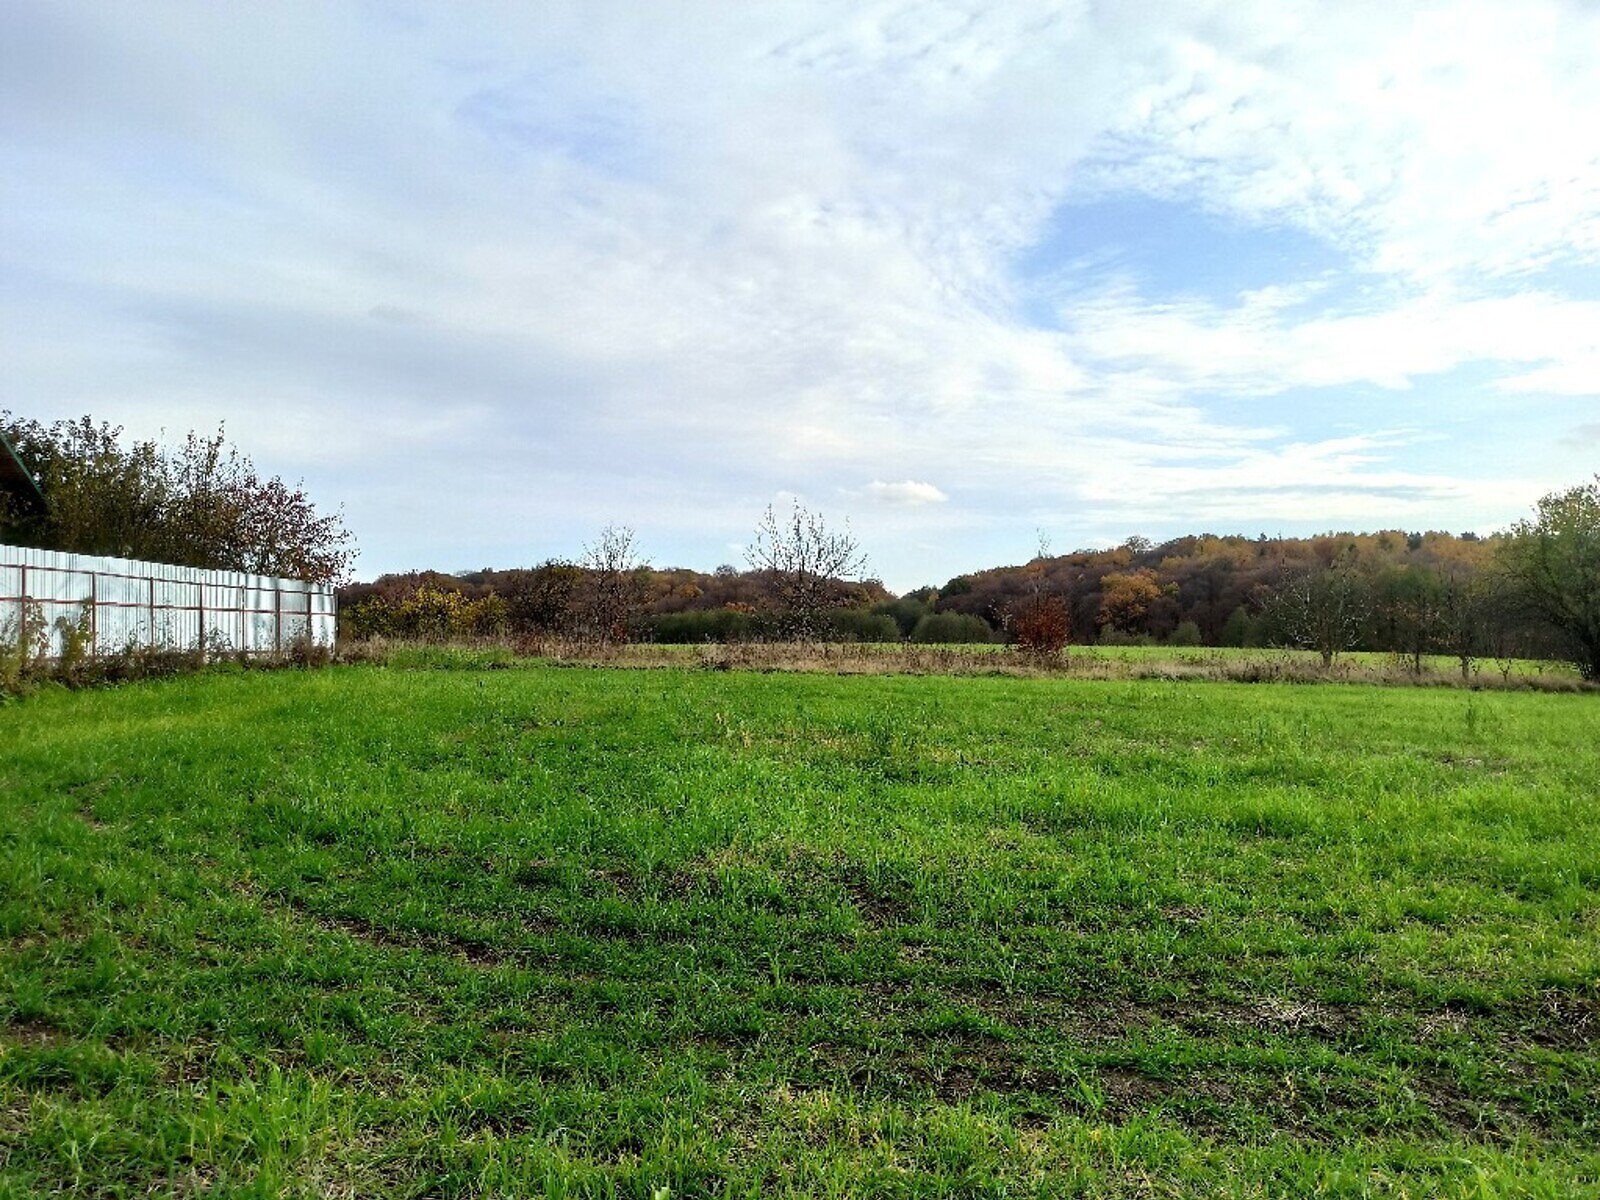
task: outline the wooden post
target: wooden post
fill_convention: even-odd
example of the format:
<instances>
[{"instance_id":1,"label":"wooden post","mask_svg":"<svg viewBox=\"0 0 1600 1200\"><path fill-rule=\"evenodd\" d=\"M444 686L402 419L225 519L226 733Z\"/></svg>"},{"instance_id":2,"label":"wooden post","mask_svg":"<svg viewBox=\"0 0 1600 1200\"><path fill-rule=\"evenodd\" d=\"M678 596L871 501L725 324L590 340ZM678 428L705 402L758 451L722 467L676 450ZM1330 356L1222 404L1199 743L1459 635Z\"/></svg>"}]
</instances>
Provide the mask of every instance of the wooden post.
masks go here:
<instances>
[{"instance_id":1,"label":"wooden post","mask_svg":"<svg viewBox=\"0 0 1600 1200\"><path fill-rule=\"evenodd\" d=\"M155 580L153 574L148 580L149 639L149 648L154 649L156 645L155 600Z\"/></svg>"},{"instance_id":2,"label":"wooden post","mask_svg":"<svg viewBox=\"0 0 1600 1200\"><path fill-rule=\"evenodd\" d=\"M275 610L275 653L282 654L282 623L283 619L282 606L282 592L280 583L275 581L274 586Z\"/></svg>"},{"instance_id":3,"label":"wooden post","mask_svg":"<svg viewBox=\"0 0 1600 1200\"><path fill-rule=\"evenodd\" d=\"M97 585L98 573L91 570L90 576L89 619L89 652L91 657L96 657L98 653L98 589Z\"/></svg>"},{"instance_id":4,"label":"wooden post","mask_svg":"<svg viewBox=\"0 0 1600 1200\"><path fill-rule=\"evenodd\" d=\"M20 576L18 620L18 648L24 665L28 661L27 608L28 599L27 570L26 564L20 564L19 569Z\"/></svg>"},{"instance_id":5,"label":"wooden post","mask_svg":"<svg viewBox=\"0 0 1600 1200\"><path fill-rule=\"evenodd\" d=\"M203 579L197 583L198 615L198 642L197 647L203 661L207 654L206 637L205 603L204 594L205 584Z\"/></svg>"}]
</instances>

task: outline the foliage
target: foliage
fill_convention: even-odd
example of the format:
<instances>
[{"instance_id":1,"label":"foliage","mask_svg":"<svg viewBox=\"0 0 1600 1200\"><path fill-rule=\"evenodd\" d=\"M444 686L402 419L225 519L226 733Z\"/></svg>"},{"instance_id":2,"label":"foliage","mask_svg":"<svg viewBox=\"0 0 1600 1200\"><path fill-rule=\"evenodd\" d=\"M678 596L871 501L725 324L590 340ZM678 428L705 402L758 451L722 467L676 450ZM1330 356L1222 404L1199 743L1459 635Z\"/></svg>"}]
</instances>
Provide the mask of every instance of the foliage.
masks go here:
<instances>
[{"instance_id":1,"label":"foliage","mask_svg":"<svg viewBox=\"0 0 1600 1200\"><path fill-rule=\"evenodd\" d=\"M1025 600L1012 615L1010 631L1016 648L1023 653L1038 657L1057 657L1068 643L1071 631L1070 611L1063 597L1049 593L1039 593Z\"/></svg>"},{"instance_id":2,"label":"foliage","mask_svg":"<svg viewBox=\"0 0 1600 1200\"><path fill-rule=\"evenodd\" d=\"M995 641L994 632L988 624L980 618L963 613L930 613L920 618L910 635L909 641L925 644L980 644Z\"/></svg>"},{"instance_id":3,"label":"foliage","mask_svg":"<svg viewBox=\"0 0 1600 1200\"><path fill-rule=\"evenodd\" d=\"M735 642L759 635L760 625L754 614L736 609L723 608L709 611L691 611L653 615L644 618L641 625L647 639L658 643L677 644L696 644L710 642Z\"/></svg>"},{"instance_id":4,"label":"foliage","mask_svg":"<svg viewBox=\"0 0 1600 1200\"><path fill-rule=\"evenodd\" d=\"M910 638L917 625L931 610L925 598L909 595L895 600L876 605L870 610L876 614L889 616L896 624L900 638Z\"/></svg>"},{"instance_id":5,"label":"foliage","mask_svg":"<svg viewBox=\"0 0 1600 1200\"><path fill-rule=\"evenodd\" d=\"M1596 1176L1596 844L1600 837L1593 696L987 678L856 678L535 668L451 670L435 648L431 668L200 675L149 686L36 697L0 721L0 1042L1 1194L19 1196L866 1196L1588 1196Z\"/></svg>"},{"instance_id":6,"label":"foliage","mask_svg":"<svg viewBox=\"0 0 1600 1200\"><path fill-rule=\"evenodd\" d=\"M1193 647L1202 645L1203 641L1201 632L1197 624L1191 620L1181 621L1167 640L1169 645L1184 647Z\"/></svg>"},{"instance_id":7,"label":"foliage","mask_svg":"<svg viewBox=\"0 0 1600 1200\"><path fill-rule=\"evenodd\" d=\"M458 591L423 585L397 606L394 613L393 630L397 636L431 642L445 641L468 631L468 600Z\"/></svg>"},{"instance_id":8,"label":"foliage","mask_svg":"<svg viewBox=\"0 0 1600 1200\"><path fill-rule=\"evenodd\" d=\"M227 443L221 430L211 437L190 433L178 447L165 450L152 441L126 441L121 428L86 417L47 425L0 411L0 420L24 459L37 473L46 501L46 513L36 518L0 512L0 538L77 553L112 555L193 566L300 578L316 582L339 582L347 576L356 551L339 515L320 515L301 486L289 486L279 477L262 477L249 459Z\"/></svg>"},{"instance_id":9,"label":"foliage","mask_svg":"<svg viewBox=\"0 0 1600 1200\"><path fill-rule=\"evenodd\" d=\"M1146 568L1131 572L1112 572L1104 576L1101 582L1102 590L1098 623L1101 628L1110 627L1125 633L1137 632L1145 615L1161 593L1161 587L1154 572Z\"/></svg>"},{"instance_id":10,"label":"foliage","mask_svg":"<svg viewBox=\"0 0 1600 1200\"><path fill-rule=\"evenodd\" d=\"M569 631L574 625L574 597L584 572L575 564L557 559L551 559L533 569L507 572L498 587L498 593L505 597L510 628L519 633L559 633Z\"/></svg>"},{"instance_id":11,"label":"foliage","mask_svg":"<svg viewBox=\"0 0 1600 1200\"><path fill-rule=\"evenodd\" d=\"M1576 664L1585 678L1600 680L1600 475L1594 482L1545 496L1538 504L1535 518L1515 524L1502 549L1502 561L1516 599L1528 613L1547 624L1557 633L1567 657Z\"/></svg>"},{"instance_id":12,"label":"foliage","mask_svg":"<svg viewBox=\"0 0 1600 1200\"><path fill-rule=\"evenodd\" d=\"M849 642L877 643L896 642L902 640L899 626L891 615L852 608L838 608L826 614L825 634L831 638Z\"/></svg>"},{"instance_id":13,"label":"foliage","mask_svg":"<svg viewBox=\"0 0 1600 1200\"><path fill-rule=\"evenodd\" d=\"M1225 647L1243 647L1258 644L1254 639L1256 635L1256 623L1244 605L1239 605L1231 612L1218 637L1218 644Z\"/></svg>"}]
</instances>

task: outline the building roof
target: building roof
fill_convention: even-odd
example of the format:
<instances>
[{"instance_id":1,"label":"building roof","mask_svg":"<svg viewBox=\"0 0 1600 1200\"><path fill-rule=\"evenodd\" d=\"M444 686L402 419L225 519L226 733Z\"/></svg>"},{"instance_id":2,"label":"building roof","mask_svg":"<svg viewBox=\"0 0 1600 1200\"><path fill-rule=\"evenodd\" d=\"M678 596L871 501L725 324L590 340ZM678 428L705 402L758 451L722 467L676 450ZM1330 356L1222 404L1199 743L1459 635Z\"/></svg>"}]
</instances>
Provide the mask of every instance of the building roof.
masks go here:
<instances>
[{"instance_id":1,"label":"building roof","mask_svg":"<svg viewBox=\"0 0 1600 1200\"><path fill-rule=\"evenodd\" d=\"M43 513L45 506L45 499L37 481L22 460L20 455L2 429L0 429L0 492L9 495L14 506L23 513Z\"/></svg>"}]
</instances>

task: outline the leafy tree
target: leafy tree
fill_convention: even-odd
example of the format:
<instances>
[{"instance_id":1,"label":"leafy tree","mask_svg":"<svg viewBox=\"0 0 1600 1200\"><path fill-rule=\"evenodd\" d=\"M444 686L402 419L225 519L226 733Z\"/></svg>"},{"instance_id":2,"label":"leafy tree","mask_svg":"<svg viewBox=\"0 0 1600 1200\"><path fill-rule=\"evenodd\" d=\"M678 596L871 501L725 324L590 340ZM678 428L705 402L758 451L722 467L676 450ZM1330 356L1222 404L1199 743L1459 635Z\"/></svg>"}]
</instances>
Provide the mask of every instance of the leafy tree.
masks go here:
<instances>
[{"instance_id":1,"label":"leafy tree","mask_svg":"<svg viewBox=\"0 0 1600 1200\"><path fill-rule=\"evenodd\" d=\"M1123 632L1134 633L1149 608L1161 595L1161 587L1155 574L1146 568L1131 572L1106 574L1102 580L1102 599L1097 623L1103 628L1108 626Z\"/></svg>"},{"instance_id":2,"label":"leafy tree","mask_svg":"<svg viewBox=\"0 0 1600 1200\"><path fill-rule=\"evenodd\" d=\"M1224 625L1219 636L1219 644L1228 647L1242 647L1252 644L1255 632L1254 627L1255 623L1243 604L1234 608Z\"/></svg>"},{"instance_id":3,"label":"leafy tree","mask_svg":"<svg viewBox=\"0 0 1600 1200\"><path fill-rule=\"evenodd\" d=\"M828 629L831 636L843 641L867 643L886 643L899 642L901 638L899 626L890 615L857 609L844 608L834 610L829 614Z\"/></svg>"},{"instance_id":4,"label":"leafy tree","mask_svg":"<svg viewBox=\"0 0 1600 1200\"><path fill-rule=\"evenodd\" d=\"M575 590L584 573L576 564L557 559L550 559L536 568L503 573L499 586L506 601L509 628L521 633L562 633L570 629L574 619L573 607Z\"/></svg>"},{"instance_id":5,"label":"leafy tree","mask_svg":"<svg viewBox=\"0 0 1600 1200\"><path fill-rule=\"evenodd\" d=\"M853 595L848 581L864 573L867 561L851 531L830 529L820 514L811 512L796 502L787 517L780 517L770 505L758 525L754 540L747 549L747 558L754 569L768 579L779 606L778 616L783 630L790 637L815 638L826 629L825 613L848 603Z\"/></svg>"},{"instance_id":6,"label":"leafy tree","mask_svg":"<svg viewBox=\"0 0 1600 1200\"><path fill-rule=\"evenodd\" d=\"M71 552L122 556L194 566L301 578L315 582L339 582L347 576L355 553L340 516L319 514L302 488L260 475L249 459L227 443L221 430L211 437L190 433L178 448L166 450L150 440L126 442L122 428L87 417L47 425L3 412L0 422L22 459L37 475L46 510L38 515L0 511L0 536Z\"/></svg>"},{"instance_id":7,"label":"leafy tree","mask_svg":"<svg viewBox=\"0 0 1600 1200\"><path fill-rule=\"evenodd\" d=\"M909 637L920 621L930 610L924 599L909 594L896 600L878 604L871 609L874 613L886 615L895 621L902 638Z\"/></svg>"},{"instance_id":8,"label":"leafy tree","mask_svg":"<svg viewBox=\"0 0 1600 1200\"><path fill-rule=\"evenodd\" d=\"M1198 624L1191 620L1184 620L1178 624L1168 640L1169 644L1174 646L1193 647L1203 645L1202 634Z\"/></svg>"},{"instance_id":9,"label":"leafy tree","mask_svg":"<svg viewBox=\"0 0 1600 1200\"><path fill-rule=\"evenodd\" d=\"M1502 550L1502 562L1518 603L1529 613L1555 630L1565 654L1587 680L1600 680L1600 475L1594 482L1547 495L1539 502L1535 517L1513 526Z\"/></svg>"},{"instance_id":10,"label":"leafy tree","mask_svg":"<svg viewBox=\"0 0 1600 1200\"><path fill-rule=\"evenodd\" d=\"M1443 607L1446 601L1444 583L1438 573L1428 568L1405 565L1384 570L1374 582L1373 605L1381 627L1381 637L1387 648L1409 663L1413 673L1420 674L1425 656L1433 650L1442 636ZM1422 534L1414 535L1420 546Z\"/></svg>"}]
</instances>

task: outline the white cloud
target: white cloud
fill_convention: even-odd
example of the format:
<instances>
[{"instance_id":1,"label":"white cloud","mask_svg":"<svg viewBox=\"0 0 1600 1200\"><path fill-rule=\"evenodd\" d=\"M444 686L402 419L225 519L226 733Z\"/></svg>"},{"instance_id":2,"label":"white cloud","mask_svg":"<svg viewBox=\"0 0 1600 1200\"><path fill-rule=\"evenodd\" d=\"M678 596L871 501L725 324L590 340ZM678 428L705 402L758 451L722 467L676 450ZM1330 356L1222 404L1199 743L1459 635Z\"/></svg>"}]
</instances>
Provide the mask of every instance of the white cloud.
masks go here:
<instances>
[{"instance_id":1,"label":"white cloud","mask_svg":"<svg viewBox=\"0 0 1600 1200\"><path fill-rule=\"evenodd\" d=\"M906 479L894 482L875 480L861 490L868 498L887 504L901 506L917 506L947 502L948 496L931 483Z\"/></svg>"},{"instance_id":2,"label":"white cloud","mask_svg":"<svg viewBox=\"0 0 1600 1200\"><path fill-rule=\"evenodd\" d=\"M1264 509L1337 524L1397 510L1447 513L1523 506L1544 480L1398 468L1421 444L1365 429L1350 443L1252 401L1294 387L1410 387L1425 376L1480 362L1506 377L1494 397L1587 396L1600 308L1538 275L1545 264L1600 261L1600 75L1590 64L1600 14L1557 4L1132 3L1102 6L875 2L785 6L570 3L452 5L448 15L287 0L268 9L171 4L16 5L0 45L0 303L12 396L46 415L96 410L140 429L227 421L259 458L347 505L372 569L485 555L502 562L571 549L601 521L626 518L681 560L715 559L776 491L860 495L862 540L882 535L890 578L942 573L913 550L955 529L978 561L1046 515L1135 526L1251 520ZM1124 189L1315 233L1369 274L1366 293L1334 303L1341 279L1285 279L1231 302L1153 298L1130 285L1079 293L1053 329L1022 316L1012 266L1065 201Z\"/></svg>"}]
</instances>

